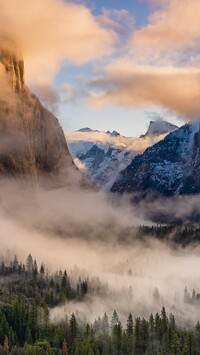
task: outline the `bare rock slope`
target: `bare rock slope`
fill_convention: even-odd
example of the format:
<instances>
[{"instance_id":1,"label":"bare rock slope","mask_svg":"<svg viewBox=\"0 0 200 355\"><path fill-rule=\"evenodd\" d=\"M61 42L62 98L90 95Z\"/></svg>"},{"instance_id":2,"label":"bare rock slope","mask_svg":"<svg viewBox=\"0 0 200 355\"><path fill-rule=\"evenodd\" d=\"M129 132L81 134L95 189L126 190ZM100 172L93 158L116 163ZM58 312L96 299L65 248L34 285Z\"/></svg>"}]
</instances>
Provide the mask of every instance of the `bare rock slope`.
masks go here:
<instances>
[{"instance_id":1,"label":"bare rock slope","mask_svg":"<svg viewBox=\"0 0 200 355\"><path fill-rule=\"evenodd\" d=\"M6 50L0 50L0 173L1 177L9 176L20 177L31 177L34 181L47 176L52 178L57 182L62 175L67 181L67 176L72 172L77 173L69 153L65 137L56 117L43 107L38 98L29 91L25 84L24 77L24 63L21 57Z\"/></svg>"}]
</instances>

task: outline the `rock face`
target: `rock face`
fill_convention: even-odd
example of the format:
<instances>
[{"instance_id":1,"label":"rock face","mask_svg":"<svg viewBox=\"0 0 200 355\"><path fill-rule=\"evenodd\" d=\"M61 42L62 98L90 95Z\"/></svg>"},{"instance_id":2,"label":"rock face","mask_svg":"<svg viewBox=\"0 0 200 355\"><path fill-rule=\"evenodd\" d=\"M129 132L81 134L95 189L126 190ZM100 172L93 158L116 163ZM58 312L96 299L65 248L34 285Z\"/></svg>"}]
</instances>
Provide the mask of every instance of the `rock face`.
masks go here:
<instances>
[{"instance_id":1,"label":"rock face","mask_svg":"<svg viewBox=\"0 0 200 355\"><path fill-rule=\"evenodd\" d=\"M141 155L139 155L133 159L130 165L123 171L121 173L118 179L111 188L112 192L129 193L143 192L147 193L151 192L160 194L165 196L188 195L200 193L200 126L198 122L191 124L187 124L166 136L166 138L148 149Z\"/></svg>"},{"instance_id":2,"label":"rock face","mask_svg":"<svg viewBox=\"0 0 200 355\"><path fill-rule=\"evenodd\" d=\"M176 125L172 124L169 122L162 120L157 120L155 121L150 121L148 129L145 135L142 135L141 138L144 137L152 137L157 136L163 134L167 134L172 132L178 128Z\"/></svg>"},{"instance_id":3,"label":"rock face","mask_svg":"<svg viewBox=\"0 0 200 355\"><path fill-rule=\"evenodd\" d=\"M25 85L24 78L24 61L18 56L3 49L0 53L0 59L1 69L0 76L4 84L2 85L0 95L0 173L1 177L9 176L20 177L30 177L34 180L47 176L53 178L58 181L58 176L67 176L70 171L75 171L68 149L64 135L57 119L47 110L43 107L37 97L31 93Z\"/></svg>"},{"instance_id":4,"label":"rock face","mask_svg":"<svg viewBox=\"0 0 200 355\"><path fill-rule=\"evenodd\" d=\"M22 59L17 55L11 52L10 53L5 50L1 50L0 53L0 61L3 65L7 74L8 78L10 84L17 93L22 92L24 89L25 84L24 79L24 63Z\"/></svg>"}]
</instances>

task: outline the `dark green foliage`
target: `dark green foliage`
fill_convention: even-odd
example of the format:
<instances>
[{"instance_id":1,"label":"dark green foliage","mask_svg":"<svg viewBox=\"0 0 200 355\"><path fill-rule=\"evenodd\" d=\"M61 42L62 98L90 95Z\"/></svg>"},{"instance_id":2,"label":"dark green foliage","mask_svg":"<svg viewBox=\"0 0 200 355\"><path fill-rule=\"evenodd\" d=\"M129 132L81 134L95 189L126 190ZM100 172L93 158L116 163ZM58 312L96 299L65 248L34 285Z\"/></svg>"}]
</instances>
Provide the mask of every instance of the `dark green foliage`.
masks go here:
<instances>
[{"instance_id":1,"label":"dark green foliage","mask_svg":"<svg viewBox=\"0 0 200 355\"><path fill-rule=\"evenodd\" d=\"M165 240L169 242L170 243L174 243L180 245L184 247L190 244L199 243L200 239L200 226L198 225L188 225L178 224L176 225L154 225L150 227L148 226L140 226L137 233L138 238L143 240L144 236L156 238L160 240ZM130 236L131 235L131 231L129 231Z\"/></svg>"},{"instance_id":2,"label":"dark green foliage","mask_svg":"<svg viewBox=\"0 0 200 355\"><path fill-rule=\"evenodd\" d=\"M63 355L196 355L200 354L200 325L199 321L193 329L185 329L178 327L172 314L168 315L163 307L160 312L150 316L148 320L140 317L134 319L131 313L127 316L127 320L123 325L116 309L109 320L107 314L97 318L93 323L87 323L80 319L73 313L70 318L56 323L50 322L50 309L66 300L74 299L78 302L85 299L86 295L90 292L90 284L88 280L79 280L74 289L66 271L60 271L54 275L47 275L44 264L39 269L35 260L29 255L25 266L18 261L16 256L9 266L1 262L0 275L4 281L1 288L0 299L0 354L27 355L44 355L48 354ZM200 296L195 290L189 291L185 287L183 298L189 304L198 305ZM159 291L155 290L155 297L159 296Z\"/></svg>"}]
</instances>

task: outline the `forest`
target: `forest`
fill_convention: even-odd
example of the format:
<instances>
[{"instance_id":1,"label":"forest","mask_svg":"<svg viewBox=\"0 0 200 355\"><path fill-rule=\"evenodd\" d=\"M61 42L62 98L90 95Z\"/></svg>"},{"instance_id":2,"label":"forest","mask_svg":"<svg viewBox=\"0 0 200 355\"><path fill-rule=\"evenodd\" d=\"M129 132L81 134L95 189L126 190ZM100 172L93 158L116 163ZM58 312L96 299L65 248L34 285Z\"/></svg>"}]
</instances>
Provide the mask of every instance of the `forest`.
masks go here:
<instances>
[{"instance_id":1,"label":"forest","mask_svg":"<svg viewBox=\"0 0 200 355\"><path fill-rule=\"evenodd\" d=\"M199 224L191 224L185 225L181 224L161 225L157 224L159 225L145 226L140 226L136 234L139 239L144 239L144 236L148 237L152 237L179 245L183 246L184 247L190 244L196 244L200 242L200 228Z\"/></svg>"},{"instance_id":2,"label":"forest","mask_svg":"<svg viewBox=\"0 0 200 355\"><path fill-rule=\"evenodd\" d=\"M200 323L198 322L193 327L187 328L176 323L173 313L167 314L164 305L159 313L150 314L148 319L136 317L130 312L127 316L126 322L121 322L117 310L113 309L113 313L110 317L105 313L92 322L88 322L74 313L67 317L56 321L51 319L50 310L56 306L64 304L68 300L75 300L82 303L88 293L102 293L101 284L88 278L72 280L65 269L51 274L43 263L39 266L29 253L25 263L19 262L17 256L8 262L1 258L0 271L0 354L26 354L30 355L55 354L82 355L163 355L195 355L200 354ZM200 307L200 295L194 290L190 293L185 286L183 293L184 304L194 304ZM154 298L159 297L159 292L156 288Z\"/></svg>"}]
</instances>

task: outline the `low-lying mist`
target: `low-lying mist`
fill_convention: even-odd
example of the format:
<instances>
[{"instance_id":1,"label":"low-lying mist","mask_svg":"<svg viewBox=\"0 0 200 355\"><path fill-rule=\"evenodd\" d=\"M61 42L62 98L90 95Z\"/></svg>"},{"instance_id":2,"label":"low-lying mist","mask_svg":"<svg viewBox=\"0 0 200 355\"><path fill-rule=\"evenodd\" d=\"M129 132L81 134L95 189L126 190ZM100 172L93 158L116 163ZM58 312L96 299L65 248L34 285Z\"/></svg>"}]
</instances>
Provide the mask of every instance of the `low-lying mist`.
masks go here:
<instances>
[{"instance_id":1,"label":"low-lying mist","mask_svg":"<svg viewBox=\"0 0 200 355\"><path fill-rule=\"evenodd\" d=\"M25 188L25 182L19 184L4 181L1 185L1 207L0 211L1 225L0 233L1 247L1 254L4 255L8 249L11 254L16 254L21 260L25 260L29 252L40 262L44 262L50 273L61 268L66 270L74 283L80 278L92 280L99 280L98 292L89 292L85 297L84 302L70 302L52 310L51 315L52 321L63 319L65 315L78 312L80 316L92 321L105 312L110 316L115 308L124 322L130 311L135 316L149 316L151 312L159 312L162 306L175 314L178 321L184 325L189 325L198 320L197 303L193 305L184 303L183 297L185 285L190 292L194 289L200 293L200 247L196 245L191 245L186 248L147 236L137 239L137 227L141 224L150 224L150 221L145 221L142 211L129 203L129 198L116 198L107 196L103 193L75 187L51 190L31 189ZM190 198L190 205L194 199L197 205L197 198Z\"/></svg>"}]
</instances>

